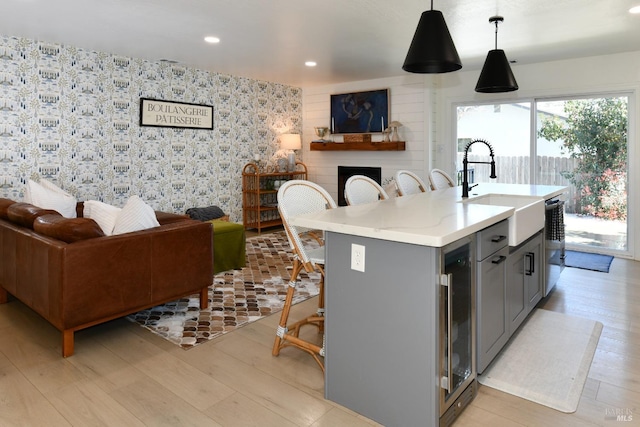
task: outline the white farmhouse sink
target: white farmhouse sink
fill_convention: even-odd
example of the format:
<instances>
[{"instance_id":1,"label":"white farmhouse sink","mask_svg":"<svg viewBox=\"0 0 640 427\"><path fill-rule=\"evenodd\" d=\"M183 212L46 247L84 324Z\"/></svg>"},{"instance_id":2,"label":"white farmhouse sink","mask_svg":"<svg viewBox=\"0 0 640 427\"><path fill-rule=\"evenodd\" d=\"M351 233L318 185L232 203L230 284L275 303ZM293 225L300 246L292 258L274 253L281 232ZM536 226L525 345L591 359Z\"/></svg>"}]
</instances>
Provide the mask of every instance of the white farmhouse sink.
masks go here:
<instances>
[{"instance_id":1,"label":"white farmhouse sink","mask_svg":"<svg viewBox=\"0 0 640 427\"><path fill-rule=\"evenodd\" d=\"M468 199L464 203L489 205L498 206L513 207L515 210L514 214L508 218L509 232L509 246L517 246L533 235L544 227L545 219L545 207L544 200L538 197L532 196L508 195L489 194Z\"/></svg>"}]
</instances>

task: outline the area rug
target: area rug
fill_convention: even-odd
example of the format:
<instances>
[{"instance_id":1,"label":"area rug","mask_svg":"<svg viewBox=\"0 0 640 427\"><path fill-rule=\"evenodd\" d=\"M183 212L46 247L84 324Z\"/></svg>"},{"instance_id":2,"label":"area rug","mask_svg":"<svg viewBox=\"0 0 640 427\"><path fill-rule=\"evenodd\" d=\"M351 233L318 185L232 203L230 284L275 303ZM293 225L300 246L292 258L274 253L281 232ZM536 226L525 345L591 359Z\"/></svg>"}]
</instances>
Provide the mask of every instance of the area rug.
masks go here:
<instances>
[{"instance_id":1,"label":"area rug","mask_svg":"<svg viewBox=\"0 0 640 427\"><path fill-rule=\"evenodd\" d=\"M611 264L613 260L613 256L590 253L567 250L565 253L565 266L570 267L590 270L608 273Z\"/></svg>"},{"instance_id":2,"label":"area rug","mask_svg":"<svg viewBox=\"0 0 640 427\"><path fill-rule=\"evenodd\" d=\"M247 265L239 270L232 270L216 274L209 289L209 308L200 311L198 294L162 305L130 315L128 319L141 325L154 333L183 348L188 349L234 330L271 314L281 311L287 290L292 262L292 254L284 230L249 238L246 242ZM307 273L303 271L298 278L294 305L318 294L320 278L320 273ZM314 245L315 240L310 239L308 245Z\"/></svg>"},{"instance_id":3,"label":"area rug","mask_svg":"<svg viewBox=\"0 0 640 427\"><path fill-rule=\"evenodd\" d=\"M481 384L549 407L565 413L571 413L576 411L598 342L603 326L600 322L541 309L535 309L526 321L488 368L478 379Z\"/></svg>"}]
</instances>

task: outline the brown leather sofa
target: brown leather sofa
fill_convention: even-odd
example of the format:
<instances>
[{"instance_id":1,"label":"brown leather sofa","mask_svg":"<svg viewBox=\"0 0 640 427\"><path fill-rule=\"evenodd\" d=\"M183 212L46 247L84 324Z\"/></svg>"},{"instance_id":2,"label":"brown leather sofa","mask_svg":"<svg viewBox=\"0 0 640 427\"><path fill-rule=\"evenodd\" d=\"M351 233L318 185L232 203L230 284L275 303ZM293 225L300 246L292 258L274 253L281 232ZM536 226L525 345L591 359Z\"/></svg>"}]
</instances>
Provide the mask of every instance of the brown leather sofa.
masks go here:
<instances>
[{"instance_id":1,"label":"brown leather sofa","mask_svg":"<svg viewBox=\"0 0 640 427\"><path fill-rule=\"evenodd\" d=\"M9 302L9 293L35 311L62 332L62 353L65 358L74 353L74 332L95 325L195 293L199 293L201 309L208 306L208 287L213 283L212 223L192 220L185 216L175 214L155 212L161 226L119 235L105 236L95 221L82 217L82 203L78 203L79 218L69 219L61 217L57 212L0 198L0 303Z\"/></svg>"}]
</instances>

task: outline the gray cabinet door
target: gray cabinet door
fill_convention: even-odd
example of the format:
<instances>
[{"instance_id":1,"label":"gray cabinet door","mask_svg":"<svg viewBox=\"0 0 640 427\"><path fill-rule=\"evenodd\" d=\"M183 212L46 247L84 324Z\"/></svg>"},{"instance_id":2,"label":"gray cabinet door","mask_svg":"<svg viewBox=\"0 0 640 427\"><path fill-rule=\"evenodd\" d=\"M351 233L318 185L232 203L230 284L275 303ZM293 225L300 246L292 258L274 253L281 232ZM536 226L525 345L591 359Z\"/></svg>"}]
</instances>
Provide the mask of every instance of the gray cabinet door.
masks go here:
<instances>
[{"instance_id":1,"label":"gray cabinet door","mask_svg":"<svg viewBox=\"0 0 640 427\"><path fill-rule=\"evenodd\" d=\"M527 300L527 311L530 312L542 298L543 288L543 280L542 269L543 267L541 263L543 254L542 249L542 234L538 234L527 246L525 256L525 292Z\"/></svg>"},{"instance_id":2,"label":"gray cabinet door","mask_svg":"<svg viewBox=\"0 0 640 427\"><path fill-rule=\"evenodd\" d=\"M507 310L510 335L514 333L530 312L541 299L543 290L542 257L543 233L541 231L510 254L507 264Z\"/></svg>"},{"instance_id":3,"label":"gray cabinet door","mask_svg":"<svg viewBox=\"0 0 640 427\"><path fill-rule=\"evenodd\" d=\"M518 248L515 252L511 253L507 262L507 310L509 330L509 334L512 334L524 320L528 313L527 308L528 306L525 299L525 259L526 245Z\"/></svg>"},{"instance_id":4,"label":"gray cabinet door","mask_svg":"<svg viewBox=\"0 0 640 427\"><path fill-rule=\"evenodd\" d=\"M481 374L509 339L509 331L507 321L506 298L506 270L509 248L505 247L478 264L478 281L477 315L478 321L477 326L478 330L477 337L477 372Z\"/></svg>"}]
</instances>

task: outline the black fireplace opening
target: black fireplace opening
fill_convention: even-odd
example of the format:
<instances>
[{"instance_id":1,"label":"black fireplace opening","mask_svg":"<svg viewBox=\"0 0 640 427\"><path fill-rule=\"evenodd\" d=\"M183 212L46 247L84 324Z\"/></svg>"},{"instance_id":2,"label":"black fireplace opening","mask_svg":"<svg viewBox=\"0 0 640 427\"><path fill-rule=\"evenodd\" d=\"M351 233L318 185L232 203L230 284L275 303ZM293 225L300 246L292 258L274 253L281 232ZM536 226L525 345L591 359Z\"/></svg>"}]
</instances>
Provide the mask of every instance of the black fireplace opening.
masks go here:
<instances>
[{"instance_id":1,"label":"black fireplace opening","mask_svg":"<svg viewBox=\"0 0 640 427\"><path fill-rule=\"evenodd\" d=\"M357 175L363 175L372 179L381 185L381 167L368 167L346 166L338 166L338 206L346 206L347 204L344 195L344 189L346 181L352 176Z\"/></svg>"}]
</instances>

